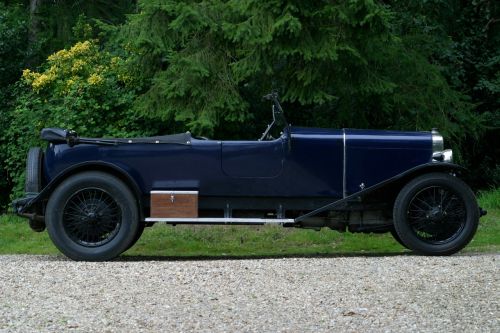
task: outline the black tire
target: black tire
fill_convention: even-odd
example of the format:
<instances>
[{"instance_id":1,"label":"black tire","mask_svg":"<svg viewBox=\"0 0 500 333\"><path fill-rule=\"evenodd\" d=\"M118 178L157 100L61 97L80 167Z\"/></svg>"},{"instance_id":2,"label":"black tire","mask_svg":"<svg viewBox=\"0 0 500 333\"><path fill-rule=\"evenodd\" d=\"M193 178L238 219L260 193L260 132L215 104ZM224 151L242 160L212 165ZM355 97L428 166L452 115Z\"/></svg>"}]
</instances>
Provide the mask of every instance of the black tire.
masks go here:
<instances>
[{"instance_id":1,"label":"black tire","mask_svg":"<svg viewBox=\"0 0 500 333\"><path fill-rule=\"evenodd\" d=\"M472 239L477 229L479 218L479 210L476 199L470 188L461 180L453 176L442 173L431 173L420 176L409 182L401 191L396 199L393 212L395 229L403 244L416 253L427 255L450 255L463 249Z\"/></svg>"},{"instance_id":2,"label":"black tire","mask_svg":"<svg viewBox=\"0 0 500 333\"><path fill-rule=\"evenodd\" d=\"M403 247L408 249L408 246L405 244L403 242L397 233L394 227L390 229L390 232L393 238Z\"/></svg>"},{"instance_id":3,"label":"black tire","mask_svg":"<svg viewBox=\"0 0 500 333\"><path fill-rule=\"evenodd\" d=\"M135 236L131 243L130 243L124 251L125 252L127 251L135 245L142 235L144 231L146 224L144 223L139 223L139 227L138 228Z\"/></svg>"},{"instance_id":4,"label":"black tire","mask_svg":"<svg viewBox=\"0 0 500 333\"><path fill-rule=\"evenodd\" d=\"M26 168L25 193L31 193L39 193L41 189L41 178L42 164L43 152L41 148L37 147L31 147L27 155Z\"/></svg>"},{"instance_id":5,"label":"black tire","mask_svg":"<svg viewBox=\"0 0 500 333\"><path fill-rule=\"evenodd\" d=\"M60 251L68 257L74 260L97 261L105 261L115 258L121 253L132 243L139 227L139 217L136 201L131 191L122 181L106 173L93 171L76 174L64 181L52 194L48 202L46 210L46 222L49 235L53 242Z\"/></svg>"}]
</instances>

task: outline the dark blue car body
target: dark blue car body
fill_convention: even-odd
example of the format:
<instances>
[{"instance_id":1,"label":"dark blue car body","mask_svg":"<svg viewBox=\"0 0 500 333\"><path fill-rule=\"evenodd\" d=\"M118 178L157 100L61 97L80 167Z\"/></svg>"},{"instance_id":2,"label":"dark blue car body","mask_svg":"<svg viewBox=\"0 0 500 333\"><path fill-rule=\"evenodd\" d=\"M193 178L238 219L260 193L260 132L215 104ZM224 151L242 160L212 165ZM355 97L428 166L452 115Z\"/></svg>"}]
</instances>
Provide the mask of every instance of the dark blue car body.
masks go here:
<instances>
[{"instance_id":1,"label":"dark blue car body","mask_svg":"<svg viewBox=\"0 0 500 333\"><path fill-rule=\"evenodd\" d=\"M427 254L451 254L463 248L473 236L482 211L477 207L476 199L465 183L456 177L463 169L452 163L452 151L444 149L443 138L436 130L421 132L291 127L287 124L276 96L270 95L273 102L273 120L259 140L237 141L224 141L193 137L190 133L148 138L115 139L79 137L76 133L61 129L43 129L42 138L50 143L46 149L33 148L28 155L26 197L16 201L13 206L19 215L29 218L31 227L38 232L47 228L56 246L69 257L79 260L108 260L128 249L140 236L144 227L159 222L171 224L189 223L198 224L260 224L275 223L293 227L315 228L328 227L339 231L364 232L391 232L400 243L417 252ZM283 117L284 126L276 139L269 132L278 117Z\"/></svg>"},{"instance_id":2,"label":"dark blue car body","mask_svg":"<svg viewBox=\"0 0 500 333\"><path fill-rule=\"evenodd\" d=\"M432 162L432 141L430 132L369 131L348 129L338 130L290 127L291 135L283 134L280 138L270 141L224 141L191 139L184 144L160 143L143 143L108 145L85 144L73 147L66 144L51 144L46 150L44 164L44 183L48 184L60 175L79 167L106 164L130 176L145 197L153 190L198 190L200 197L322 197L339 198L360 191L360 184L369 187L416 167Z\"/></svg>"}]
</instances>

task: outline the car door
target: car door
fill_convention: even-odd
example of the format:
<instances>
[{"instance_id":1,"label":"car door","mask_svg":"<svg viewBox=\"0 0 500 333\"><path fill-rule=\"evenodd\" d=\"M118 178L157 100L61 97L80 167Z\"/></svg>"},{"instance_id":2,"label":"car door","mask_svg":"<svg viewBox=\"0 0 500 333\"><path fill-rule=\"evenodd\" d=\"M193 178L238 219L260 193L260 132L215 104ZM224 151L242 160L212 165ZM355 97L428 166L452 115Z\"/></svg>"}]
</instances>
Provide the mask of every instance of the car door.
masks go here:
<instances>
[{"instance_id":1,"label":"car door","mask_svg":"<svg viewBox=\"0 0 500 333\"><path fill-rule=\"evenodd\" d=\"M275 140L269 141L223 141L221 145L221 167L224 174L229 177L234 178L274 178L279 176L283 169L285 154L284 148L286 138L282 137Z\"/></svg>"}]
</instances>

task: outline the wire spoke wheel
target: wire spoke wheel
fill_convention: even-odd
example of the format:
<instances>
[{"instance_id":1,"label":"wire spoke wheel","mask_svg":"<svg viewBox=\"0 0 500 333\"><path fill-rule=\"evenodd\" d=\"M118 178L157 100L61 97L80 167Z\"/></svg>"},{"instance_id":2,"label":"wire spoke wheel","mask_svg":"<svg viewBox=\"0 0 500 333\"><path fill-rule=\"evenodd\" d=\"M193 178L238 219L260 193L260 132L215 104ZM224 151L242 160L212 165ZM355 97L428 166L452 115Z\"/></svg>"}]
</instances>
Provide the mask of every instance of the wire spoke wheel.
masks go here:
<instances>
[{"instance_id":1,"label":"wire spoke wheel","mask_svg":"<svg viewBox=\"0 0 500 333\"><path fill-rule=\"evenodd\" d=\"M75 192L67 201L63 213L63 226L68 236L75 242L80 245L87 247L96 247L104 245L110 242L119 232L122 221L122 217L121 208L108 192L102 189L96 188L85 188Z\"/></svg>"},{"instance_id":2,"label":"wire spoke wheel","mask_svg":"<svg viewBox=\"0 0 500 333\"><path fill-rule=\"evenodd\" d=\"M479 208L474 194L463 181L452 175L441 173L428 173L420 176L412 180L402 188L395 201L393 213L395 231L402 241L410 249L418 253L428 255L448 255L458 252L471 241L477 229L479 218Z\"/></svg>"},{"instance_id":3,"label":"wire spoke wheel","mask_svg":"<svg viewBox=\"0 0 500 333\"><path fill-rule=\"evenodd\" d=\"M412 230L419 239L428 243L437 244L449 241L458 236L465 225L467 216L465 204L459 195L450 189L442 186L429 186L417 192L410 202L408 208L408 223Z\"/></svg>"},{"instance_id":4,"label":"wire spoke wheel","mask_svg":"<svg viewBox=\"0 0 500 333\"><path fill-rule=\"evenodd\" d=\"M121 254L134 241L138 231L140 218L136 199L128 186L119 179L112 175L101 171L87 171L74 174L62 182L54 191L47 204L46 217L47 230L52 241L61 252L73 260L98 261L110 260Z\"/></svg>"}]
</instances>

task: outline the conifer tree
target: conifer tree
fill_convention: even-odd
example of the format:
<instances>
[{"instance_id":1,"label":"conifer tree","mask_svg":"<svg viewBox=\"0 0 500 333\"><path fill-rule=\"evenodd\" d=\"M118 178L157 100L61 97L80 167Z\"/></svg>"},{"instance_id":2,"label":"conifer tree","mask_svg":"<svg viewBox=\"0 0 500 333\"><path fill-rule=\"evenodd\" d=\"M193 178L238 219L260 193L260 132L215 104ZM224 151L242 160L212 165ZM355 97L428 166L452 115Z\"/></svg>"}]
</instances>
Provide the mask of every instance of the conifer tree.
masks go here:
<instances>
[{"instance_id":1,"label":"conifer tree","mask_svg":"<svg viewBox=\"0 0 500 333\"><path fill-rule=\"evenodd\" d=\"M224 125L251 121L260 117L261 102L256 98L272 89L278 90L290 112L289 118L314 126L400 128L412 130L428 130L432 127L438 127L458 142L462 136L461 125L473 126L477 123L471 116L470 107L461 94L452 90L439 70L417 51L406 45L394 32L392 13L384 6L371 0L306 2L297 0L227 0L180 1L159 0L140 3L140 10L125 27L128 47L136 57L134 68L143 77L144 89L136 104L136 109L150 117L155 117L172 125L179 123L200 134L212 134L217 127L219 137L224 136Z\"/></svg>"}]
</instances>

